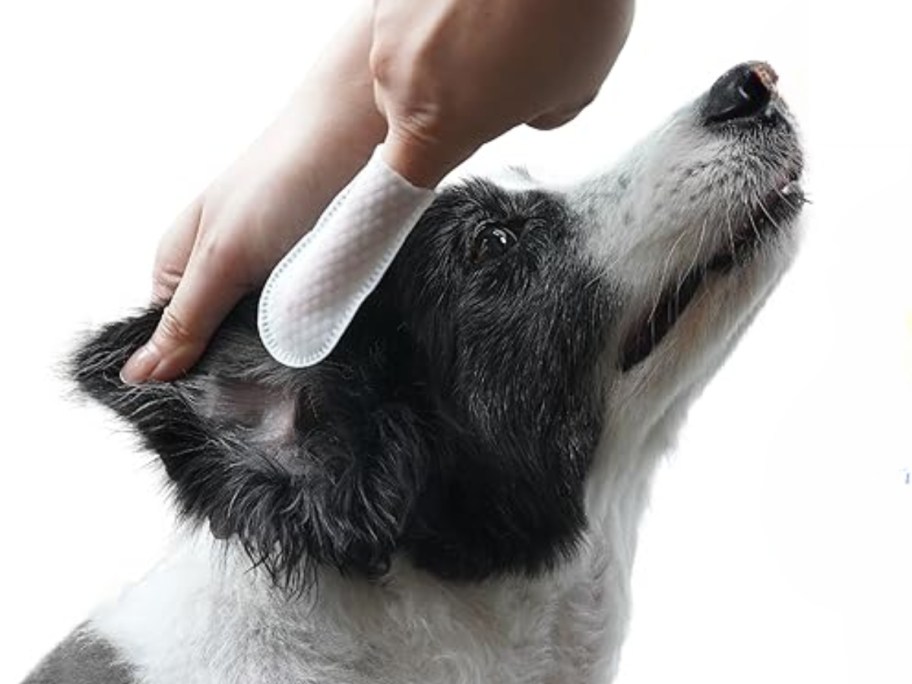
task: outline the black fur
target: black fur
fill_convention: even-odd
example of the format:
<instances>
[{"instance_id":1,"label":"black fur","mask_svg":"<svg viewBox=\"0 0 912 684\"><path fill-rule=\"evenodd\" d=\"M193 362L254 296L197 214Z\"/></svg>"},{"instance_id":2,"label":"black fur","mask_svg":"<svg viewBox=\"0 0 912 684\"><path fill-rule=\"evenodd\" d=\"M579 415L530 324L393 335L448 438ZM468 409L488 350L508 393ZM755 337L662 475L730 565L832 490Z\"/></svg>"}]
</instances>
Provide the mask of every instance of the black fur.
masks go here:
<instances>
[{"instance_id":1,"label":"black fur","mask_svg":"<svg viewBox=\"0 0 912 684\"><path fill-rule=\"evenodd\" d=\"M93 633L88 625L81 625L42 660L21 684L137 684L138 678L134 668L126 662L117 648L102 637Z\"/></svg>"},{"instance_id":2,"label":"black fur","mask_svg":"<svg viewBox=\"0 0 912 684\"><path fill-rule=\"evenodd\" d=\"M131 388L122 384L117 373L130 354L150 335L161 313L156 310L103 328L73 356L72 370L80 389L126 418L161 459L173 486L181 515L193 521L209 522L216 535L234 538L284 586L304 587L317 563L372 576L382 575L395 552L405 553L420 567L447 578L473 580L504 573L535 573L551 567L572 550L585 524L582 486L602 425L598 368L610 321L609 292L579 255L572 217L557 198L533 192L511 195L477 180L445 192L426 213L376 292L370 297L332 355L317 367L297 371L282 367L268 356L255 334L255 299L245 300L225 322L202 360L187 376L175 382ZM478 262L471 257L478 231L493 221L502 224L518 237L517 244L498 257Z\"/></svg>"}]
</instances>

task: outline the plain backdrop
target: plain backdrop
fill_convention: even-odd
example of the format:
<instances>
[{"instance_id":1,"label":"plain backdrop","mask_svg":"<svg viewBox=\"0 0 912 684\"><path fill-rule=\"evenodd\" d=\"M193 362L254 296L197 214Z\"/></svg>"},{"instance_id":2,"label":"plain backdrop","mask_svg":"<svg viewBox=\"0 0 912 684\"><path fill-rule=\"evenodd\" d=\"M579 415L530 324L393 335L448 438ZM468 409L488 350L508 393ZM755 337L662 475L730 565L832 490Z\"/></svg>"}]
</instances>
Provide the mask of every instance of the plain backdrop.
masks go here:
<instances>
[{"instance_id":1,"label":"plain backdrop","mask_svg":"<svg viewBox=\"0 0 912 684\"><path fill-rule=\"evenodd\" d=\"M567 175L608 163L736 62L767 58L781 74L781 88L803 125L809 161L806 185L811 197L803 254L735 354L693 409L678 448L659 473L635 565L634 618L621 664L620 684L663 682L906 683L912 681L912 254L910 104L907 75L912 63L901 3L702 0L641 1L631 40L596 102L573 124L549 133L520 129L482 150L471 168L526 163L537 174ZM65 633L157 559L171 528L158 469L104 412L72 402L55 367L82 329L124 314L147 301L152 260L159 236L177 212L266 125L351 8L352 2L262 2L4 0L0 7L0 360L0 437L0 681L15 682Z\"/></svg>"}]
</instances>

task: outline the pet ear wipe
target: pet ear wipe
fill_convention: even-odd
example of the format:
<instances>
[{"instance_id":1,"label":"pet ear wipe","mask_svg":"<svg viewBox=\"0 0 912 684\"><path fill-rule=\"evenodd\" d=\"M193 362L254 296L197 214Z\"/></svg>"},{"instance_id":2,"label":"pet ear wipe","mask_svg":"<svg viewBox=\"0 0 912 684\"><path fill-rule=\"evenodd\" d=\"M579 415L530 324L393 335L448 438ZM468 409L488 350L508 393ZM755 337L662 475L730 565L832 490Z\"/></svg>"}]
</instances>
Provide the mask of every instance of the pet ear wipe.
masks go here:
<instances>
[{"instance_id":1,"label":"pet ear wipe","mask_svg":"<svg viewBox=\"0 0 912 684\"><path fill-rule=\"evenodd\" d=\"M321 216L313 229L300 240L273 270L263 289L258 309L258 327L261 340L270 354L283 365L294 367L312 366L325 358L336 345L362 303L378 284L412 229L435 197L435 191L414 186L386 164L381 155L382 146L378 146L367 164L335 198Z\"/></svg>"}]
</instances>

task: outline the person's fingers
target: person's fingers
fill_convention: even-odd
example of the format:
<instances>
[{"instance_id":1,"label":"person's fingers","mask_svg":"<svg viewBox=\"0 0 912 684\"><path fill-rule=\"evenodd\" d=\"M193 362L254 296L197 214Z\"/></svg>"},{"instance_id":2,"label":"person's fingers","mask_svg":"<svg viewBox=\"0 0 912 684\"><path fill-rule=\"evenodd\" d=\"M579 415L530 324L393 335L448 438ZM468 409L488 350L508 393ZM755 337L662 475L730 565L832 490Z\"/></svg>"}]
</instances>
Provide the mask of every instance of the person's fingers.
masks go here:
<instances>
[{"instance_id":1,"label":"person's fingers","mask_svg":"<svg viewBox=\"0 0 912 684\"><path fill-rule=\"evenodd\" d=\"M538 130L551 130L560 127L574 119L583 109L576 109L568 112L561 112L549 113L538 117L527 122L527 125Z\"/></svg>"},{"instance_id":2,"label":"person's fingers","mask_svg":"<svg viewBox=\"0 0 912 684\"><path fill-rule=\"evenodd\" d=\"M202 208L202 199L198 198L183 210L160 241L153 268L152 297L153 304L163 305L172 298L183 276L196 241L201 220Z\"/></svg>"},{"instance_id":3,"label":"person's fingers","mask_svg":"<svg viewBox=\"0 0 912 684\"><path fill-rule=\"evenodd\" d=\"M183 276L164 312L160 321L150 340L133 355L121 371L121 379L128 384L139 384L149 380L166 381L176 378L188 369L199 359L212 335L227 314L248 290L249 285L238 282L234 267L241 262L242 255L230 252L231 248L217 242L198 240Z\"/></svg>"},{"instance_id":4,"label":"person's fingers","mask_svg":"<svg viewBox=\"0 0 912 684\"><path fill-rule=\"evenodd\" d=\"M597 90L584 99L563 107L545 113L527 122L528 126L541 130L550 130L560 127L576 118L587 106L593 102L597 94Z\"/></svg>"},{"instance_id":5,"label":"person's fingers","mask_svg":"<svg viewBox=\"0 0 912 684\"><path fill-rule=\"evenodd\" d=\"M453 135L448 135L445 143L429 135L415 132L395 122L391 122L383 146L383 158L390 167L415 186L427 188L434 188L444 176L474 153L480 143L464 141Z\"/></svg>"}]
</instances>

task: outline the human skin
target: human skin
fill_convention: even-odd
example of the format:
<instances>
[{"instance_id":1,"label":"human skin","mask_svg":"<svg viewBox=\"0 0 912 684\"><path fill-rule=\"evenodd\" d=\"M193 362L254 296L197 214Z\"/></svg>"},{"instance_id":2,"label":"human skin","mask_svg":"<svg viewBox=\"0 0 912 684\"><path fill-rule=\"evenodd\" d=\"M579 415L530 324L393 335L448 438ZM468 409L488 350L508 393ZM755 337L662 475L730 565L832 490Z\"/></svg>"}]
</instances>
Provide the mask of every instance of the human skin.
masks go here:
<instances>
[{"instance_id":1,"label":"human skin","mask_svg":"<svg viewBox=\"0 0 912 684\"><path fill-rule=\"evenodd\" d=\"M548 130L573 119L595 96L626 41L633 15L632 0L376 0L361 4L278 117L251 146L180 214L160 243L153 274L153 299L165 306L161 321L150 340L132 356L121 372L125 383L172 380L194 364L222 320L243 295L261 285L280 258L309 230L334 196L365 164L376 145L383 142L384 161L412 183L429 188L488 141L522 123Z\"/></svg>"}]
</instances>

